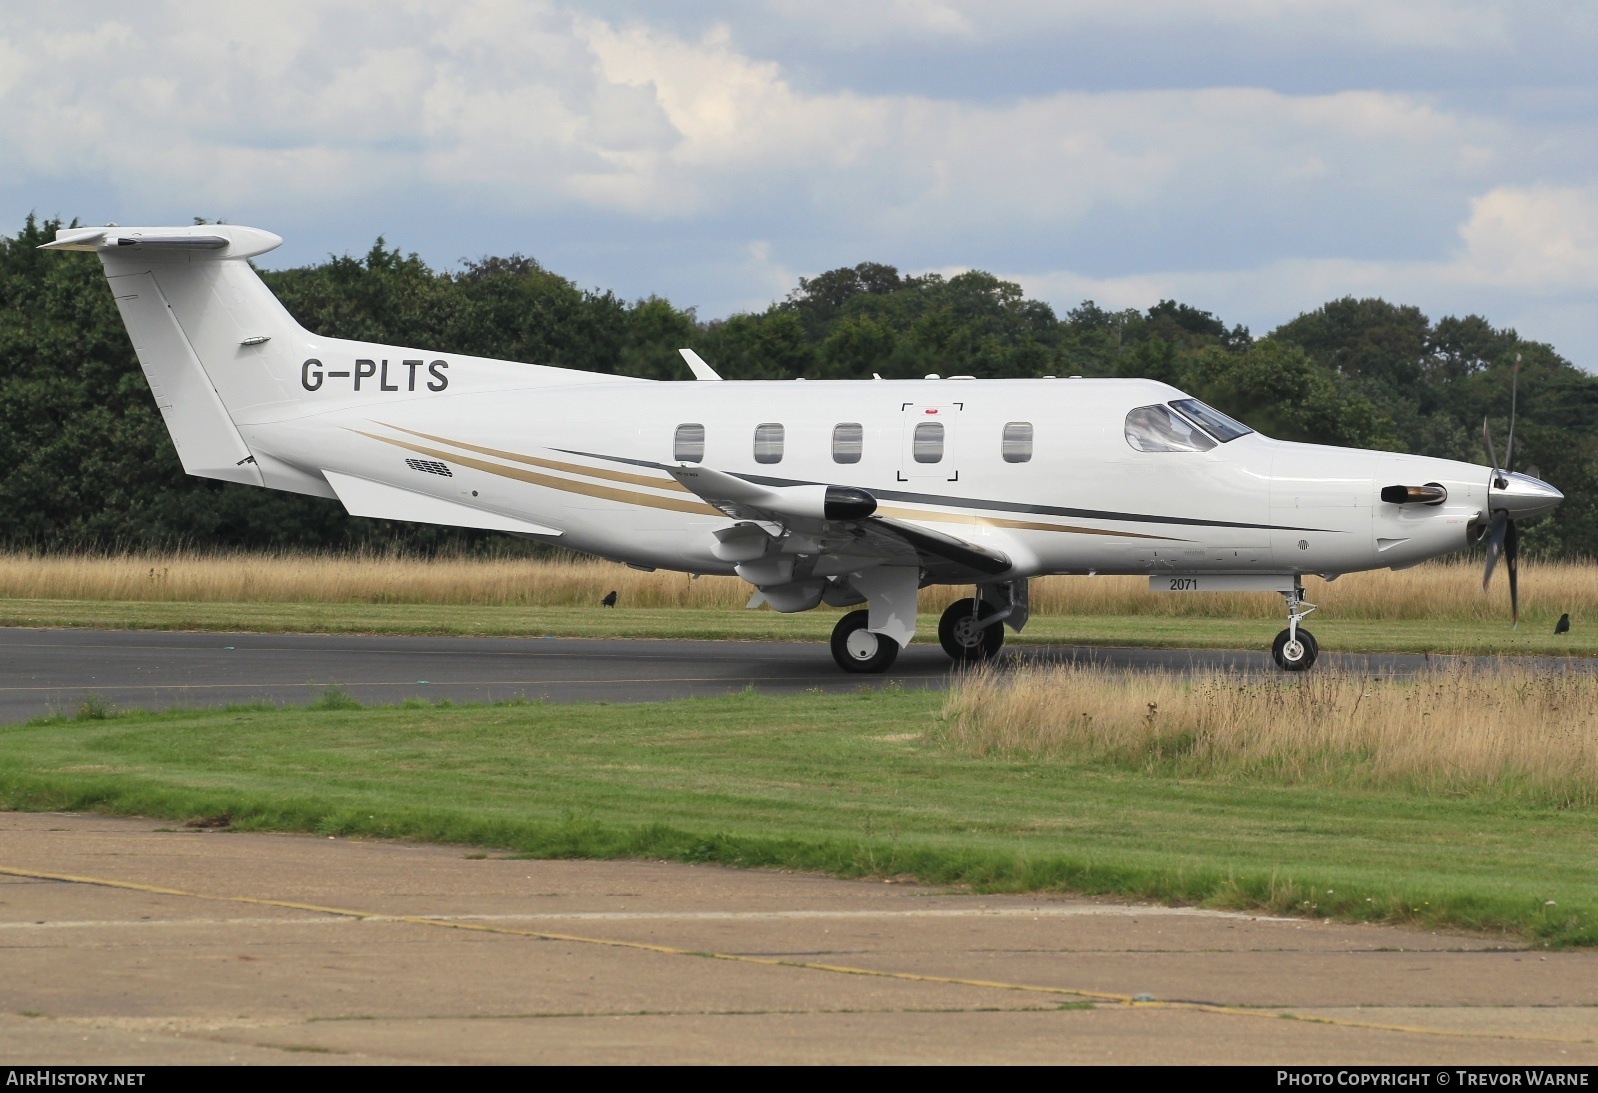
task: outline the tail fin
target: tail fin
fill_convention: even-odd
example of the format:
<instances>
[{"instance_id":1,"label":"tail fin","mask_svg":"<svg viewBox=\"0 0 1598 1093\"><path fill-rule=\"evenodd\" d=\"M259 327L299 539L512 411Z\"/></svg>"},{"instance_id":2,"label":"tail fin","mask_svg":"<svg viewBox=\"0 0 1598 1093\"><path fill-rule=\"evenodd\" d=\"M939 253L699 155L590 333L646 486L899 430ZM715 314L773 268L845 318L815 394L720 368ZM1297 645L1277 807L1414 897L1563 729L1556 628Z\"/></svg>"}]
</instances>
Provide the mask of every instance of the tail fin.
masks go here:
<instances>
[{"instance_id":1,"label":"tail fin","mask_svg":"<svg viewBox=\"0 0 1598 1093\"><path fill-rule=\"evenodd\" d=\"M144 372L187 474L264 486L261 470L234 422L239 415L295 400L295 390L282 381L293 376L298 346L307 336L246 261L281 244L280 237L257 229L227 225L168 228L79 228L59 230L56 241L41 248L97 251Z\"/></svg>"}]
</instances>

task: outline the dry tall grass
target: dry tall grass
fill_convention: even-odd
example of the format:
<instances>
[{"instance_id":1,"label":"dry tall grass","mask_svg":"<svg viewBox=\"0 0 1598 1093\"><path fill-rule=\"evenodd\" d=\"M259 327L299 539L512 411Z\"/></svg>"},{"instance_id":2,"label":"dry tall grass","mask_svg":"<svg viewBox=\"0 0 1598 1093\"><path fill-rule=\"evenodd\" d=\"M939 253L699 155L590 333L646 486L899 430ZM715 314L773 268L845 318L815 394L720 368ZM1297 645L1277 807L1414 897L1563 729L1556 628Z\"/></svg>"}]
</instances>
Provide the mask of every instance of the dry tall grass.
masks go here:
<instances>
[{"instance_id":1,"label":"dry tall grass","mask_svg":"<svg viewBox=\"0 0 1598 1093\"><path fill-rule=\"evenodd\" d=\"M1508 615L1508 591L1502 565L1489 593L1481 591L1481 562L1467 559L1436 562L1397 572L1386 570L1347 574L1329 583L1317 577L1305 577L1306 599L1324 608L1328 615L1344 619L1415 619L1500 622ZM1280 618L1284 609L1279 595L1255 593L1162 593L1149 591L1147 577L1060 577L1035 582L1032 594L1033 609L1040 614L1104 615L1156 615L1189 617ZM1598 564L1591 562L1521 562L1520 595L1522 618L1551 621L1566 611L1576 617L1589 616L1598 608Z\"/></svg>"},{"instance_id":2,"label":"dry tall grass","mask_svg":"<svg viewBox=\"0 0 1598 1093\"><path fill-rule=\"evenodd\" d=\"M592 606L614 589L623 607L741 607L749 599L750 587L733 577L690 578L686 573L639 572L622 565L579 556L544 559L419 558L377 554L172 552L105 555L56 555L0 554L0 597L36 599L127 601L319 603L397 603L490 606Z\"/></svg>"},{"instance_id":3,"label":"dry tall grass","mask_svg":"<svg viewBox=\"0 0 1598 1093\"><path fill-rule=\"evenodd\" d=\"M1327 672L1253 679L1233 674L1134 674L1094 667L1064 667L974 672L949 692L939 733L947 743L978 753L1087 758L1209 775L1259 777L1275 781L1381 785L1404 784L1429 792L1522 792L1563 805L1598 804L1598 673L1554 673L1506 663L1488 669L1447 668L1408 679L1374 678Z\"/></svg>"},{"instance_id":4,"label":"dry tall grass","mask_svg":"<svg viewBox=\"0 0 1598 1093\"><path fill-rule=\"evenodd\" d=\"M616 589L622 607L738 608L747 601L751 589L737 578L637 572L615 563L573 556L541 560L448 558L432 560L381 555L174 552L97 555L0 554L0 595L7 598L108 601L399 603L454 605L587 606ZM1404 571L1350 574L1331 584L1310 577L1307 596L1337 618L1502 621L1508 609L1501 576L1491 595L1482 594L1476 565L1444 562ZM1032 583L1032 608L1037 615L1148 615L1280 619L1283 607L1274 594L1153 593L1144 577L1048 577ZM1542 563L1522 567L1522 615L1535 622L1568 611L1578 618L1598 616L1598 564ZM921 610L937 612L969 588L931 588L923 593Z\"/></svg>"}]
</instances>

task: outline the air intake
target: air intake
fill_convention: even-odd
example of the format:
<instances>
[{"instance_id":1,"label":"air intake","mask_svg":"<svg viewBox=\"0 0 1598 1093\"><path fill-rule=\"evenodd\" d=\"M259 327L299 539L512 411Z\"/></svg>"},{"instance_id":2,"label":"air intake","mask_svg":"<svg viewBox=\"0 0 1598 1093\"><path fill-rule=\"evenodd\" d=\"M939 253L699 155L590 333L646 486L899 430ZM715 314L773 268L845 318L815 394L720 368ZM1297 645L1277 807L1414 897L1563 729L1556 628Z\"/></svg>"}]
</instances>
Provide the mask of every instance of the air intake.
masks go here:
<instances>
[{"instance_id":1,"label":"air intake","mask_svg":"<svg viewBox=\"0 0 1598 1093\"><path fill-rule=\"evenodd\" d=\"M447 477L453 477L453 471L443 462L416 459L405 459L406 465L414 470Z\"/></svg>"},{"instance_id":2,"label":"air intake","mask_svg":"<svg viewBox=\"0 0 1598 1093\"><path fill-rule=\"evenodd\" d=\"M1443 486L1434 483L1421 486L1411 486L1395 485L1382 488L1380 492L1380 499L1385 503L1401 505L1410 504L1423 504L1432 505L1439 504L1447 499L1447 491Z\"/></svg>"}]
</instances>

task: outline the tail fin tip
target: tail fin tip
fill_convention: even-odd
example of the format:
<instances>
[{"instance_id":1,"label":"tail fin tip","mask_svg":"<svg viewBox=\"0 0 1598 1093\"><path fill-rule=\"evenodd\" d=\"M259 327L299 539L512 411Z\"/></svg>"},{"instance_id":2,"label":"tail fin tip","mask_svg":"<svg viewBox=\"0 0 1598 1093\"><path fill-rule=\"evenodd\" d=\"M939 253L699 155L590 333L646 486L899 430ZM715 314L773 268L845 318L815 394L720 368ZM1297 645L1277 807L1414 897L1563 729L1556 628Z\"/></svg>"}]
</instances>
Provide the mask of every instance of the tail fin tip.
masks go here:
<instances>
[{"instance_id":1,"label":"tail fin tip","mask_svg":"<svg viewBox=\"0 0 1598 1093\"><path fill-rule=\"evenodd\" d=\"M279 235L259 229L236 225L206 224L181 227L119 227L115 225L58 229L55 241L41 245L39 249L89 251L153 251L209 253L221 258L250 258L273 250L284 242Z\"/></svg>"}]
</instances>

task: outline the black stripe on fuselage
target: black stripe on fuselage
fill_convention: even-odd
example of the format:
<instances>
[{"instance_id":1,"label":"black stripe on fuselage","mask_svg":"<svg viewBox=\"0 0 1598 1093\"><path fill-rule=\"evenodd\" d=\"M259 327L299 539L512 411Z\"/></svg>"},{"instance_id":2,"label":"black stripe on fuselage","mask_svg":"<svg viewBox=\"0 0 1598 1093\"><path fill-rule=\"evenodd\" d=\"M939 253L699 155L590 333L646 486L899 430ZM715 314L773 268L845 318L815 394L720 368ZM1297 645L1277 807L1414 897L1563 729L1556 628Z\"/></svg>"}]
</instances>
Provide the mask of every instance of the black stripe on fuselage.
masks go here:
<instances>
[{"instance_id":1,"label":"black stripe on fuselage","mask_svg":"<svg viewBox=\"0 0 1598 1093\"><path fill-rule=\"evenodd\" d=\"M1299 532L1346 533L1335 529L1327 529L1227 521L1025 504L985 499L872 489L868 491L878 500L1066 518L1261 530L1282 530ZM564 449L552 449L566 454L605 460L663 471L670 469L657 462ZM777 487L828 484L727 471L732 476L754 484Z\"/></svg>"}]
</instances>

